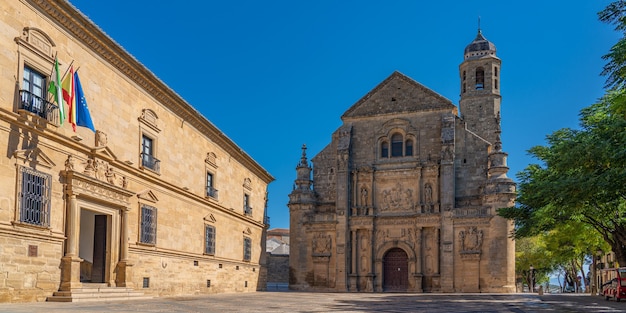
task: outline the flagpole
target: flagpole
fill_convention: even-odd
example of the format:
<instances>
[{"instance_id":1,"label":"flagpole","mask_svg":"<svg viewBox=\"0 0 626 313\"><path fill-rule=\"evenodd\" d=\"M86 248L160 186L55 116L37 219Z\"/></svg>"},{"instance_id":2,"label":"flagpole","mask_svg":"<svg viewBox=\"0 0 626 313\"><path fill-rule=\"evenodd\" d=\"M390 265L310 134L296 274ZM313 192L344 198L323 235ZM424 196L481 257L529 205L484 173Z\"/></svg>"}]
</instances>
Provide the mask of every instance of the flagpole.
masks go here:
<instances>
[{"instance_id":1,"label":"flagpole","mask_svg":"<svg viewBox=\"0 0 626 313\"><path fill-rule=\"evenodd\" d=\"M72 65L74 61L73 59L70 64L68 66L66 70L61 79L62 81L65 77L65 76L68 72Z\"/></svg>"},{"instance_id":2,"label":"flagpole","mask_svg":"<svg viewBox=\"0 0 626 313\"><path fill-rule=\"evenodd\" d=\"M51 77L55 67L53 66L50 72L49 76ZM55 57L55 62L58 62L57 56L58 52L55 52L55 56L54 59Z\"/></svg>"}]
</instances>

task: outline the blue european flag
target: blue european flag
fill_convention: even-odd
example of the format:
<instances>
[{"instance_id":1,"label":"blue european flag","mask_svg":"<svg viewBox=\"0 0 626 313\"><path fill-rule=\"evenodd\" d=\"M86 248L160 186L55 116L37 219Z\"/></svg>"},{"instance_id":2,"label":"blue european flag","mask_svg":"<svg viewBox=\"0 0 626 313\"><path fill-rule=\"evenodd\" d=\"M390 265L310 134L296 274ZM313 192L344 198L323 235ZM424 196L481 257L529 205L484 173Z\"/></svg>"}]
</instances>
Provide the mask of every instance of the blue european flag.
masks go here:
<instances>
[{"instance_id":1,"label":"blue european flag","mask_svg":"<svg viewBox=\"0 0 626 313\"><path fill-rule=\"evenodd\" d=\"M76 125L86 127L90 129L95 132L95 128L92 121L86 100L84 96L83 90L77 72L74 73L75 78L76 104Z\"/></svg>"}]
</instances>

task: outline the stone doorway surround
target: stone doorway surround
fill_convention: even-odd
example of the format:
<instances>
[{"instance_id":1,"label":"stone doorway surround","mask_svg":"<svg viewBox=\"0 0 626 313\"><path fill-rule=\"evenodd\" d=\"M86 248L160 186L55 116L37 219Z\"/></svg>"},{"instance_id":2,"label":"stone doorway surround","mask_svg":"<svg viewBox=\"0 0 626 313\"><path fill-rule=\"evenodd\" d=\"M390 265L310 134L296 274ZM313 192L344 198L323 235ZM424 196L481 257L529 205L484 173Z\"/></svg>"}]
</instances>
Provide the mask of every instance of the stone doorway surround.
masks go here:
<instances>
[{"instance_id":1,"label":"stone doorway surround","mask_svg":"<svg viewBox=\"0 0 626 313\"><path fill-rule=\"evenodd\" d=\"M80 265L83 260L79 257L81 209L87 209L107 216L107 251L105 265L104 282L111 287L132 287L130 271L132 265L128 258L128 212L130 208L129 198L135 194L127 190L123 186L117 186L113 180L101 180L94 172L92 176L86 167L84 173L76 171L73 163L66 162L66 170L61 173L64 180L66 199L65 203L67 212L65 221L66 241L64 255L61 260L61 278L60 291L70 291L84 287L80 280ZM67 159L72 161L72 155Z\"/></svg>"},{"instance_id":2,"label":"stone doorway surround","mask_svg":"<svg viewBox=\"0 0 626 313\"><path fill-rule=\"evenodd\" d=\"M423 291L422 284L422 279L423 275L421 271L421 263L414 250L409 245L402 241L393 241L389 242L386 242L377 249L375 260L375 265L376 273L381 273L375 276L375 292L384 292L384 259L387 253L393 249L397 248L402 250L406 253L407 257L406 261L407 265L407 281L406 292L416 292L420 293Z\"/></svg>"}]
</instances>

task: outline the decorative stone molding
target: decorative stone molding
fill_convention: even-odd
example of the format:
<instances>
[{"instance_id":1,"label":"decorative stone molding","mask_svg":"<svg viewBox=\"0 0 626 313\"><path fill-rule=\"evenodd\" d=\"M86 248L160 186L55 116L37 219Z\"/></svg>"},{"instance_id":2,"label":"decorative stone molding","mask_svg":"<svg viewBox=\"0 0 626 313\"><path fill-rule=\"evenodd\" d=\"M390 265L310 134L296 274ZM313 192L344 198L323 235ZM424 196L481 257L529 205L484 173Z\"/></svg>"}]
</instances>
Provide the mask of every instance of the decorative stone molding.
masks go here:
<instances>
[{"instance_id":1,"label":"decorative stone molding","mask_svg":"<svg viewBox=\"0 0 626 313\"><path fill-rule=\"evenodd\" d=\"M216 220L213 214L211 212L210 214L204 217L204 221L212 223L215 223L216 221Z\"/></svg>"},{"instance_id":2,"label":"decorative stone molding","mask_svg":"<svg viewBox=\"0 0 626 313\"><path fill-rule=\"evenodd\" d=\"M20 37L16 37L15 40L19 45L24 47L48 61L52 63L54 62L54 54L53 49L56 45L54 42L46 33L39 29L34 27L24 27L23 31Z\"/></svg>"},{"instance_id":3,"label":"decorative stone molding","mask_svg":"<svg viewBox=\"0 0 626 313\"><path fill-rule=\"evenodd\" d=\"M243 183L243 187L248 190L249 190L253 189L251 187L251 179L249 178L245 178Z\"/></svg>"},{"instance_id":4,"label":"decorative stone molding","mask_svg":"<svg viewBox=\"0 0 626 313\"><path fill-rule=\"evenodd\" d=\"M153 191L148 189L137 193L138 200L139 199L152 203L156 203L159 201L157 197Z\"/></svg>"},{"instance_id":5,"label":"decorative stone molding","mask_svg":"<svg viewBox=\"0 0 626 313\"><path fill-rule=\"evenodd\" d=\"M23 163L20 165L27 165L31 167L42 166L49 169L54 168L55 164L50 157L48 157L39 147L35 147L31 149L17 150L12 155L18 160L16 161Z\"/></svg>"},{"instance_id":6,"label":"decorative stone molding","mask_svg":"<svg viewBox=\"0 0 626 313\"><path fill-rule=\"evenodd\" d=\"M205 159L205 163L215 168L217 168L216 158L217 159L215 152L208 152Z\"/></svg>"},{"instance_id":7,"label":"decorative stone molding","mask_svg":"<svg viewBox=\"0 0 626 313\"><path fill-rule=\"evenodd\" d=\"M158 127L158 117L154 111L150 109L143 109L141 115L138 119L140 122L149 127L149 128L157 133L158 133L162 130Z\"/></svg>"},{"instance_id":8,"label":"decorative stone molding","mask_svg":"<svg viewBox=\"0 0 626 313\"><path fill-rule=\"evenodd\" d=\"M69 194L86 196L117 205L117 206L125 208L130 206L130 198L134 193L119 187L109 184L105 182L81 173L74 171L63 170L61 174L65 178L66 190Z\"/></svg>"}]
</instances>

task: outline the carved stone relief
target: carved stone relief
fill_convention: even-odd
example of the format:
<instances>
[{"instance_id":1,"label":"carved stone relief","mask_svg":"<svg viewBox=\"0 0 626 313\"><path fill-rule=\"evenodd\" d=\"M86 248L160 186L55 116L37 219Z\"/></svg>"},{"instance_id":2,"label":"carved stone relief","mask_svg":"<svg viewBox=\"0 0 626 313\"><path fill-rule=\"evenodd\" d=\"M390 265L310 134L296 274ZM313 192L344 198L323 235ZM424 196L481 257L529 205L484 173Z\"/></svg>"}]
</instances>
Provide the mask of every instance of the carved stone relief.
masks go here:
<instances>
[{"instance_id":1,"label":"carved stone relief","mask_svg":"<svg viewBox=\"0 0 626 313\"><path fill-rule=\"evenodd\" d=\"M481 253L482 247L483 235L483 231L478 229L477 227L469 227L459 232L459 238L461 250L461 253Z\"/></svg>"},{"instance_id":2,"label":"carved stone relief","mask_svg":"<svg viewBox=\"0 0 626 313\"><path fill-rule=\"evenodd\" d=\"M331 235L322 233L318 233L313 237L312 242L312 251L313 255L330 255L331 250L332 246L332 240Z\"/></svg>"},{"instance_id":3,"label":"carved stone relief","mask_svg":"<svg viewBox=\"0 0 626 313\"><path fill-rule=\"evenodd\" d=\"M97 147L106 146L108 142L108 138L107 134L102 131L98 130L97 129L95 136L95 146Z\"/></svg>"},{"instance_id":4,"label":"carved stone relief","mask_svg":"<svg viewBox=\"0 0 626 313\"><path fill-rule=\"evenodd\" d=\"M382 195L382 199L381 212L415 211L415 204L413 198L413 189L406 189L402 187L401 183L398 182L395 187L388 189L383 190Z\"/></svg>"},{"instance_id":5,"label":"carved stone relief","mask_svg":"<svg viewBox=\"0 0 626 313\"><path fill-rule=\"evenodd\" d=\"M73 171L80 172L82 169L82 173L90 177L92 177L102 181L105 181L112 185L124 188L128 188L128 181L126 176L117 173L114 167L110 165L107 161L90 158L83 162L78 161L76 157L72 155L69 155L65 162L65 171Z\"/></svg>"}]
</instances>

